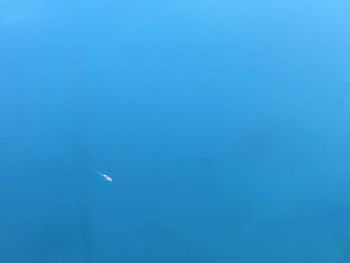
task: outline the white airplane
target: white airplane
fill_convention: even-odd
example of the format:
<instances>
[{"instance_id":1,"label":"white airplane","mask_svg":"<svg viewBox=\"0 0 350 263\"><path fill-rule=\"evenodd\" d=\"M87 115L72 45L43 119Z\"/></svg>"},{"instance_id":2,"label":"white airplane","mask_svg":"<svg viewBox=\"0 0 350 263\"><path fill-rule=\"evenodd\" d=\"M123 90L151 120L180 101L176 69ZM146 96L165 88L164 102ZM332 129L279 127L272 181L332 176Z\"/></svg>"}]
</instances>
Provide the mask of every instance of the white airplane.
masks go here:
<instances>
[{"instance_id":1,"label":"white airplane","mask_svg":"<svg viewBox=\"0 0 350 263\"><path fill-rule=\"evenodd\" d=\"M111 177L106 174L100 173L102 172L97 172L99 175L103 177L106 181L111 182L112 182L113 178L112 180L112 177Z\"/></svg>"}]
</instances>

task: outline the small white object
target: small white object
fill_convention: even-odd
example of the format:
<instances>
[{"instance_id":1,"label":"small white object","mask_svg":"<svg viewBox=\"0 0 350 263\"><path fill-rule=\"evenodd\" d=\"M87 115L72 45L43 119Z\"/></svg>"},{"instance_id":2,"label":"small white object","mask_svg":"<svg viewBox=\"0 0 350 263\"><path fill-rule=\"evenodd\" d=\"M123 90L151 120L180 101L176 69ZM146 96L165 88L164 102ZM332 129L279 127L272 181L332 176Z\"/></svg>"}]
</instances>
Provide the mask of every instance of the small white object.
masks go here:
<instances>
[{"instance_id":1,"label":"small white object","mask_svg":"<svg viewBox=\"0 0 350 263\"><path fill-rule=\"evenodd\" d=\"M97 173L102 176L106 181L111 182L112 182L113 178L112 180L112 177L111 177L106 174L104 174L100 172Z\"/></svg>"}]
</instances>

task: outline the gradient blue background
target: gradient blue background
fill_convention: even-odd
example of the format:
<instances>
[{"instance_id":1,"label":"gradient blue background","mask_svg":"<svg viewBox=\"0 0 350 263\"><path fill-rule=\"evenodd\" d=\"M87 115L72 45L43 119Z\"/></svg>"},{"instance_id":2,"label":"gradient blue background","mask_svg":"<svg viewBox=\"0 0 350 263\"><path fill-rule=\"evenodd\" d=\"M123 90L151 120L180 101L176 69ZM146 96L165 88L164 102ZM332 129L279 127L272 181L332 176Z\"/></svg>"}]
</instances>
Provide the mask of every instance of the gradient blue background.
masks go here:
<instances>
[{"instance_id":1,"label":"gradient blue background","mask_svg":"<svg viewBox=\"0 0 350 263\"><path fill-rule=\"evenodd\" d=\"M350 4L346 1L261 1L257 0L149 1L40 1L0 0L0 263L69 263L120 262L124 263L233 262L287 263L292 262L342 263L350 260L350 32ZM115 179L110 184L97 175L96 170L107 173Z\"/></svg>"}]
</instances>

